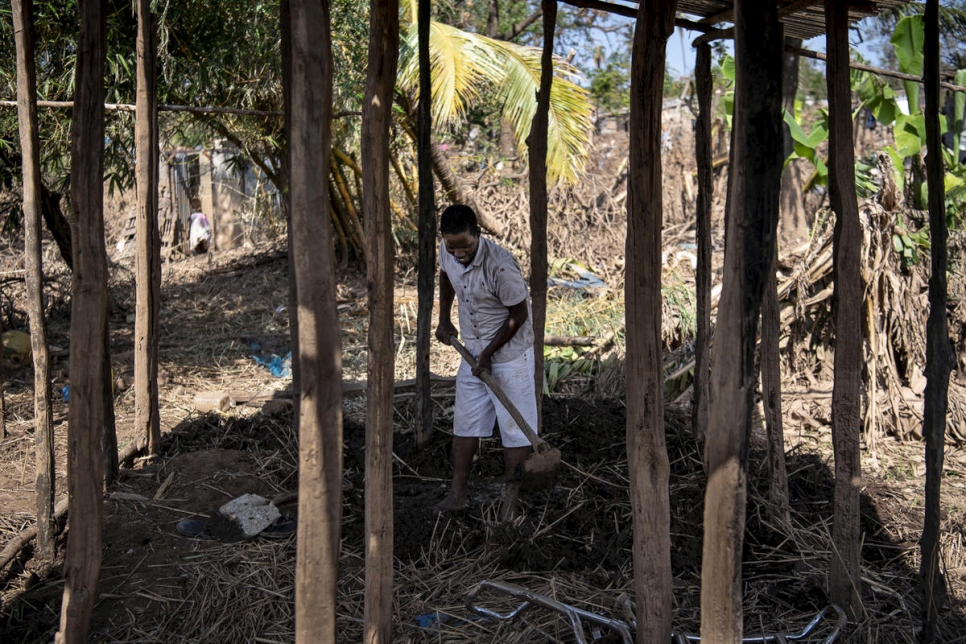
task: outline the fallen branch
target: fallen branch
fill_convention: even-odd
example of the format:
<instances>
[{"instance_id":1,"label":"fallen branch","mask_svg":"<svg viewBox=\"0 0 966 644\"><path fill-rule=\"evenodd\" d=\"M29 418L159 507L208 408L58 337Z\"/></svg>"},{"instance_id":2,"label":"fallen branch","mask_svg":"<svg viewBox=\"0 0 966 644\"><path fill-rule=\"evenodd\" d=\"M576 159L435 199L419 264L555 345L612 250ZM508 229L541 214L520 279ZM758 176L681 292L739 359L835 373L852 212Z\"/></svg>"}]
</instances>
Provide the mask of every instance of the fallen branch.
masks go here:
<instances>
[{"instance_id":1,"label":"fallen branch","mask_svg":"<svg viewBox=\"0 0 966 644\"><path fill-rule=\"evenodd\" d=\"M38 530L37 525L34 524L13 537L0 554L0 570L3 570L11 561L17 557L23 547L24 547L37 537ZM68 507L68 501L65 497L56 505L54 515L54 521L59 522L66 516Z\"/></svg>"}]
</instances>

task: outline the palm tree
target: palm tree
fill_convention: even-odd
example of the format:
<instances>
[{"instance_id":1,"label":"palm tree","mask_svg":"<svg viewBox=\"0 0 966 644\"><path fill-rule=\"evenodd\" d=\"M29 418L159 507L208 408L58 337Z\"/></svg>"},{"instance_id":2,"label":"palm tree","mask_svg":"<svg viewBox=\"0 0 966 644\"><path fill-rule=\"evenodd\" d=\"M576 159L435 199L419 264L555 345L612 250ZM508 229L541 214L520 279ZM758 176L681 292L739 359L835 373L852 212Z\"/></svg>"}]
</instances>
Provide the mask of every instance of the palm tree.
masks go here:
<instances>
[{"instance_id":1,"label":"palm tree","mask_svg":"<svg viewBox=\"0 0 966 644\"><path fill-rule=\"evenodd\" d=\"M460 121L468 109L490 92L495 92L502 109L501 115L511 126L522 154L536 108L536 93L540 80L540 49L494 39L437 22L431 22L430 51L432 70L433 122L437 131ZM547 169L549 182L572 183L579 179L588 157L592 119L592 108L589 92L576 83L580 71L558 57L555 62L556 77L551 90L549 119ZM413 97L418 96L418 74L416 4L413 0L404 0L400 3L402 12L399 88Z\"/></svg>"}]
</instances>

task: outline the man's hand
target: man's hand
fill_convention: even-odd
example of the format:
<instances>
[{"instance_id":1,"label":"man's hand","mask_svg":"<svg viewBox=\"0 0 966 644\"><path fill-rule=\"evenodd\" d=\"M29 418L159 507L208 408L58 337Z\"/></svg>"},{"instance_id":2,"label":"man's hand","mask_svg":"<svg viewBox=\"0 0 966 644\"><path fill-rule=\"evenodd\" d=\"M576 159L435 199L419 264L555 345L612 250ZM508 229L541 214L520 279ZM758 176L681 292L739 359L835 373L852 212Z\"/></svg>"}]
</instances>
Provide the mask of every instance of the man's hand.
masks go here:
<instances>
[{"instance_id":1,"label":"man's hand","mask_svg":"<svg viewBox=\"0 0 966 644\"><path fill-rule=\"evenodd\" d=\"M456 337L458 334L457 330L450 320L440 320L440 321L435 331L435 336L439 342L448 345L451 343L451 338Z\"/></svg>"},{"instance_id":2,"label":"man's hand","mask_svg":"<svg viewBox=\"0 0 966 644\"><path fill-rule=\"evenodd\" d=\"M492 373L492 361L491 354L483 350L477 358L477 366L471 370L474 376L479 377L484 370L489 373Z\"/></svg>"}]
</instances>

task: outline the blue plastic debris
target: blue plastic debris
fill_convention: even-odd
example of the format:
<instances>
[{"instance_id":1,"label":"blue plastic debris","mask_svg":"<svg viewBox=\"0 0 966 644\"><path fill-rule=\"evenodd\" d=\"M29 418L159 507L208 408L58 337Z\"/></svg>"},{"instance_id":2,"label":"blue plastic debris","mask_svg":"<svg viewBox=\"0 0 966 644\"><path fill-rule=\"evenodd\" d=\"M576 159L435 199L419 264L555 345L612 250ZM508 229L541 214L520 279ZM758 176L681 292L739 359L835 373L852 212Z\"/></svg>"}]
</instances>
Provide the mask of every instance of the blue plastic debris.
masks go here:
<instances>
[{"instance_id":1,"label":"blue plastic debris","mask_svg":"<svg viewBox=\"0 0 966 644\"><path fill-rule=\"evenodd\" d=\"M69 403L69 397L70 387L69 385L65 385L61 390L62 395L65 403Z\"/></svg>"},{"instance_id":2,"label":"blue plastic debris","mask_svg":"<svg viewBox=\"0 0 966 644\"><path fill-rule=\"evenodd\" d=\"M251 355L255 362L269 369L273 376L280 378L289 377L292 375L291 360L292 356L290 351L283 356L274 354L264 357L257 355Z\"/></svg>"},{"instance_id":3,"label":"blue plastic debris","mask_svg":"<svg viewBox=\"0 0 966 644\"><path fill-rule=\"evenodd\" d=\"M440 615L438 611L417 616L415 620L419 627L425 629L430 629L435 627L438 622L440 623L446 620L446 615Z\"/></svg>"},{"instance_id":4,"label":"blue plastic debris","mask_svg":"<svg viewBox=\"0 0 966 644\"><path fill-rule=\"evenodd\" d=\"M607 289L608 287L606 283L593 273L575 263L570 263L566 265L567 269L578 275L579 280L567 280L559 278L548 278L548 286L553 287L553 286L566 287L579 290Z\"/></svg>"}]
</instances>

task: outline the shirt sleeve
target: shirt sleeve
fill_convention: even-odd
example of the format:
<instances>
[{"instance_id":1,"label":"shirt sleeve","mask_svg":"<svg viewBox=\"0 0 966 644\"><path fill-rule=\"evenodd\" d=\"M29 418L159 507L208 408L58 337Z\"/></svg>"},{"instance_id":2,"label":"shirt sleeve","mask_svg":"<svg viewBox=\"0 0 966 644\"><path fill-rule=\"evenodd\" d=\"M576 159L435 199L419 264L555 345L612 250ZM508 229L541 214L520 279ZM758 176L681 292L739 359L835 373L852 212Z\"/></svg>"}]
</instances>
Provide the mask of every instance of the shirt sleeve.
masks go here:
<instances>
[{"instance_id":1,"label":"shirt sleeve","mask_svg":"<svg viewBox=\"0 0 966 644\"><path fill-rule=\"evenodd\" d=\"M511 259L501 263L495 267L494 274L495 294L504 306L511 307L527 299L528 295L528 288L519 266L515 260Z\"/></svg>"}]
</instances>

